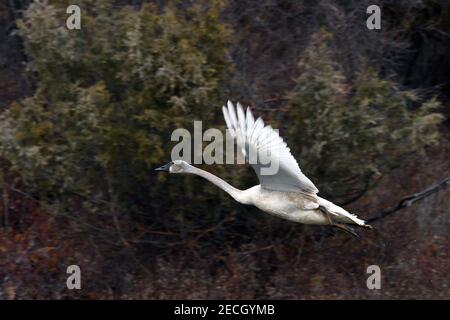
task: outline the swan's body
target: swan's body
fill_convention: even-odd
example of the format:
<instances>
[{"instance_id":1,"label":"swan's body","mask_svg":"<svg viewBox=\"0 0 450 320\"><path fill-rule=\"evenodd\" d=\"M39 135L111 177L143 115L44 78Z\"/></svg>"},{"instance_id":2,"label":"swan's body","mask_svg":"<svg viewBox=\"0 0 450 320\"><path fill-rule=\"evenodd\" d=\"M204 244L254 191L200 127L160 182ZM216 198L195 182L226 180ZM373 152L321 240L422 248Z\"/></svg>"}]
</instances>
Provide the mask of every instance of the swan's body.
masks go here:
<instances>
[{"instance_id":1,"label":"swan's body","mask_svg":"<svg viewBox=\"0 0 450 320\"><path fill-rule=\"evenodd\" d=\"M330 224L329 219L319 207L320 206L335 214L334 220L344 223L348 223L365 224L363 221L350 214L346 211L323 198L305 193L285 192L274 191L265 189L258 185L243 191L243 194L246 201L244 203L253 205L261 210L278 217L298 223L309 224L326 225Z\"/></svg>"},{"instance_id":2,"label":"swan's body","mask_svg":"<svg viewBox=\"0 0 450 320\"><path fill-rule=\"evenodd\" d=\"M260 184L246 190L238 190L223 180L208 172L195 167L182 160L176 160L156 170L174 173L191 173L205 178L229 194L238 202L248 205L253 205L263 211L275 216L298 223L321 225L334 225L354 234L352 230L343 224L353 224L364 227L371 227L362 220L338 206L327 200L317 196L318 190L312 182L301 171L296 161L286 144L276 131L269 126L265 126L260 117L255 121L249 107L245 116L242 108L238 102L236 115L233 104L228 101L228 108L223 107L223 112L228 128L235 139L238 147L244 157L252 160L252 154L258 156L255 163L251 163L260 180ZM280 166L275 174L264 174L263 168L267 168L267 162L261 162L259 156L270 153L271 159Z\"/></svg>"}]
</instances>

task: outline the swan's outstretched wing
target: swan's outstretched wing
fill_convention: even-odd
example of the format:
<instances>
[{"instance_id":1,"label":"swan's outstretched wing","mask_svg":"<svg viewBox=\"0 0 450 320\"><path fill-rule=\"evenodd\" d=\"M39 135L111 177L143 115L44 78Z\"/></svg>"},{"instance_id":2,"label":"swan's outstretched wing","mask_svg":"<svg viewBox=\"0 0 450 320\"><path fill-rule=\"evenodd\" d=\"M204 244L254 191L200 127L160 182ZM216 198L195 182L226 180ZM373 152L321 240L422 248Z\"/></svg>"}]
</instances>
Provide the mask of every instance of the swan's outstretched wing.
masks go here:
<instances>
[{"instance_id":1,"label":"swan's outstretched wing","mask_svg":"<svg viewBox=\"0 0 450 320\"><path fill-rule=\"evenodd\" d=\"M228 100L227 107L223 106L223 113L228 128L231 135L236 141L239 150L252 166L258 176L261 186L267 189L280 191L295 192L301 191L315 194L319 191L312 182L301 171L296 160L292 155L287 145L279 135L277 131L270 126L265 126L263 120L259 117L256 121L248 107L245 114L241 104L237 102L237 108ZM277 171L269 170L269 157L272 166L276 166Z\"/></svg>"}]
</instances>

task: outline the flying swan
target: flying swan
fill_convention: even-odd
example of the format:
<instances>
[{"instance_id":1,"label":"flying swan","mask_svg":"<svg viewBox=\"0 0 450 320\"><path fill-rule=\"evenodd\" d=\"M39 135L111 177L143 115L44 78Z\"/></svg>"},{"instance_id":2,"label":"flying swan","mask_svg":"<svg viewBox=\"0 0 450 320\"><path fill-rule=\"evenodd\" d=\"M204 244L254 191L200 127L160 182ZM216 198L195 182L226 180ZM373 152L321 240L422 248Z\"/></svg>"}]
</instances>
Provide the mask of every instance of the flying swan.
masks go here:
<instances>
[{"instance_id":1,"label":"flying swan","mask_svg":"<svg viewBox=\"0 0 450 320\"><path fill-rule=\"evenodd\" d=\"M249 107L245 113L240 103L237 103L237 110L229 100L227 106L222 108L226 124L231 135L237 144L238 148L246 160L257 158L250 162L259 179L260 184L245 190L240 190L232 186L220 178L208 172L195 167L182 160L175 160L154 170L172 173L183 173L194 174L204 178L228 193L237 202L248 205L253 205L261 210L278 217L298 223L318 225L331 225L357 236L357 235L349 225L371 228L366 222L331 202L318 196L318 190L311 180L302 173L297 162L291 153L287 145L275 130L270 126L265 126L261 118L255 120ZM264 174L263 169L268 163L261 160L267 153L278 165L277 172L273 174ZM253 153L257 155L256 157L249 156Z\"/></svg>"}]
</instances>

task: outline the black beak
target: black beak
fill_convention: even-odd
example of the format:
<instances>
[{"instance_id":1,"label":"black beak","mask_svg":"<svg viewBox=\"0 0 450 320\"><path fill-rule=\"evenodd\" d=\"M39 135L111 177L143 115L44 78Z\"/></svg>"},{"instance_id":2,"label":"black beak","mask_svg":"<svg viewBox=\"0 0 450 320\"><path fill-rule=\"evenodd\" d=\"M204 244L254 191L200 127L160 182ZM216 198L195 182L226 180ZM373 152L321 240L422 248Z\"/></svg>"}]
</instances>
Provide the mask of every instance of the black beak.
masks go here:
<instances>
[{"instance_id":1,"label":"black beak","mask_svg":"<svg viewBox=\"0 0 450 320\"><path fill-rule=\"evenodd\" d=\"M157 168L153 170L157 171L169 172L170 167L173 163L174 162L170 162L158 168Z\"/></svg>"}]
</instances>

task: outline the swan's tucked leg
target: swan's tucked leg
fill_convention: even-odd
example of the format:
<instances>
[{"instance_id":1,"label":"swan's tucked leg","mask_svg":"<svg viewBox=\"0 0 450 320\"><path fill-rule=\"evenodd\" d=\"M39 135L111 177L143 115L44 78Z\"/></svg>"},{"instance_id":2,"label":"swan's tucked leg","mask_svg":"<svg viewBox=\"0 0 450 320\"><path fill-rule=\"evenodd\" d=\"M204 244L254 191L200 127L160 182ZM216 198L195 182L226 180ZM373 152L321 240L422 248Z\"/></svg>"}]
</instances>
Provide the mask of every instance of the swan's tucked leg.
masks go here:
<instances>
[{"instance_id":1,"label":"swan's tucked leg","mask_svg":"<svg viewBox=\"0 0 450 320\"><path fill-rule=\"evenodd\" d=\"M334 226L339 229L352 235L358 238L360 237L352 228L346 225L342 224L335 224L332 226Z\"/></svg>"},{"instance_id":2,"label":"swan's tucked leg","mask_svg":"<svg viewBox=\"0 0 450 320\"><path fill-rule=\"evenodd\" d=\"M321 206L319 206L319 210L323 212L327 218L328 220L330 225L335 227L341 230L354 236L359 238L359 235L350 227L344 224L342 224L334 222L332 215L325 207Z\"/></svg>"}]
</instances>

